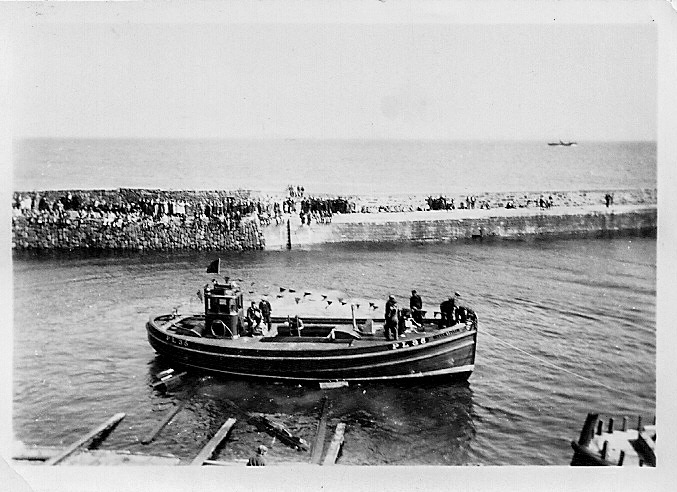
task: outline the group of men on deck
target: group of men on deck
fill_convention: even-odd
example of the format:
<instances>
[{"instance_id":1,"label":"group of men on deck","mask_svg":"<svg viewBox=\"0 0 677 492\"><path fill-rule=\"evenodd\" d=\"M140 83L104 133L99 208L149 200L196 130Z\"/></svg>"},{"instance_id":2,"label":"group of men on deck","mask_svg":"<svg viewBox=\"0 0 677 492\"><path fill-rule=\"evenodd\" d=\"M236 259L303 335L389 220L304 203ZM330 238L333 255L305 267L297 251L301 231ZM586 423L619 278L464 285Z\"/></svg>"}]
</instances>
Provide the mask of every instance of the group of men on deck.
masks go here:
<instances>
[{"instance_id":1,"label":"group of men on deck","mask_svg":"<svg viewBox=\"0 0 677 492\"><path fill-rule=\"evenodd\" d=\"M272 308L270 303L266 298L262 298L257 307L255 301L251 301L250 307L247 310L245 319L247 324L247 328L249 333L255 336L259 336L264 334L262 325L264 324L268 331L271 327L271 316Z\"/></svg>"},{"instance_id":2,"label":"group of men on deck","mask_svg":"<svg viewBox=\"0 0 677 492\"><path fill-rule=\"evenodd\" d=\"M385 319L384 328L386 340L395 340L399 337L406 337L405 333L409 331L416 331L416 328L420 328L423 321L423 317L426 311L422 309L423 305L421 297L416 290L412 290L409 309L404 308L400 309L394 296L390 295L385 306ZM471 311L460 302L460 294L456 292L451 296L440 304L440 313L439 328L451 326L457 323L465 323Z\"/></svg>"},{"instance_id":3,"label":"group of men on deck","mask_svg":"<svg viewBox=\"0 0 677 492\"><path fill-rule=\"evenodd\" d=\"M408 309L400 308L394 296L390 295L385 305L385 319L384 328L386 340L395 340L399 337L405 337L407 332L417 332L417 328L421 328L426 311L423 308L422 298L416 290L412 290ZM248 333L254 336L264 335L264 324L267 331L271 328L271 316L272 308L268 299L262 298L258 305L253 300L246 312L246 320ZM459 291L455 293L440 304L440 311L439 327L443 328L459 323L465 323L472 312L461 303Z\"/></svg>"}]
</instances>

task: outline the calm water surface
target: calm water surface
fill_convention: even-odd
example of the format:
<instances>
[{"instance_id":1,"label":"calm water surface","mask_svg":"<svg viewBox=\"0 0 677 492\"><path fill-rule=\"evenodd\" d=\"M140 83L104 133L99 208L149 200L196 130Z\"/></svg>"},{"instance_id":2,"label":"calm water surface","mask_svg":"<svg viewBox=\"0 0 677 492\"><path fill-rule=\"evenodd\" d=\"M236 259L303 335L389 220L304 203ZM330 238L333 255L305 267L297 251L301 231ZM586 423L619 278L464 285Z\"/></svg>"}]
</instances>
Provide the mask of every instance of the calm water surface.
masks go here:
<instances>
[{"instance_id":1,"label":"calm water surface","mask_svg":"<svg viewBox=\"0 0 677 492\"><path fill-rule=\"evenodd\" d=\"M350 314L339 302L326 308L319 300L296 303L292 297L276 298L281 286L355 300L364 311L369 301L380 303L391 292L406 303L410 289L417 288L428 306L435 306L448 294L458 289L479 314L480 328L476 369L468 383L413 386L356 385L328 393L312 387L227 380L195 374L172 394L160 395L150 388L153 373L168 367L147 344L144 325L150 313L167 312L177 305L184 312L200 310L196 290L212 277L203 272L215 253L129 253L15 254L13 263L15 308L14 437L29 444L66 445L114 413L123 411L128 415L102 447L173 454L186 459L193 457L229 415L229 400L246 410L272 414L312 442L322 397L327 394L331 402L330 427L340 420L348 424L341 464L567 465L571 456L570 440L577 437L588 410L604 414L652 417L655 413L655 360L656 238L620 237L615 238L376 245L333 245L302 250L220 254L225 273L241 279L252 300L271 293L275 312ZM267 436L236 426L221 459L245 458L257 442L269 444L272 462L304 459ZM139 443L175 402L188 401L185 408L149 447Z\"/></svg>"}]
</instances>

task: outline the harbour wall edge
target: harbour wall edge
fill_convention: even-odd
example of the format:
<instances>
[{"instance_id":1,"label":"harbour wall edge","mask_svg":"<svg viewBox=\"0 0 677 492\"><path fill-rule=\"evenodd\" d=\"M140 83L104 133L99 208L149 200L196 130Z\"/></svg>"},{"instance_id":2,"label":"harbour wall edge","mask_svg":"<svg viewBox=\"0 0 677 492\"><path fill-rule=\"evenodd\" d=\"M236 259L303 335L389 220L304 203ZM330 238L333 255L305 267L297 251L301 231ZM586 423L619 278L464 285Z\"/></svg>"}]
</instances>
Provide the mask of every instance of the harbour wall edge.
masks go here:
<instances>
[{"instance_id":1,"label":"harbour wall edge","mask_svg":"<svg viewBox=\"0 0 677 492\"><path fill-rule=\"evenodd\" d=\"M562 213L550 210L546 212L503 214L499 216L467 217L448 218L444 217L412 220L411 214L392 214L385 220L365 214L361 219L344 222L334 221L329 224L300 225L299 221L291 222L288 235L286 226L269 226L263 231L267 249L285 249L291 235L291 247L326 243L415 241L419 242L448 241L467 239L534 237L543 236L568 236L607 233L651 233L657 230L657 206L646 206L627 209L584 210Z\"/></svg>"}]
</instances>

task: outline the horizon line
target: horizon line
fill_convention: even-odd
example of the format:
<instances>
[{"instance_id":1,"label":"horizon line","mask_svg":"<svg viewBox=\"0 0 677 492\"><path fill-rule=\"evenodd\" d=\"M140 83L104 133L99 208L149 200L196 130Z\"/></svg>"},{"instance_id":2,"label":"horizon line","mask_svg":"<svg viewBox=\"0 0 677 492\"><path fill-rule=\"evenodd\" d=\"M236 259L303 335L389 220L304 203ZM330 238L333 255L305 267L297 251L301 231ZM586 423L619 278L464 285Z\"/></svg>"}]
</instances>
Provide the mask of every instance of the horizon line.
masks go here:
<instances>
[{"instance_id":1,"label":"horizon line","mask_svg":"<svg viewBox=\"0 0 677 492\"><path fill-rule=\"evenodd\" d=\"M452 142L559 142L562 137L550 138L531 137L527 138L510 138L496 137L492 138L466 137L451 138L439 137L322 137L305 136L301 137L277 136L209 136L205 137L191 136L13 136L12 141L33 140L152 140L203 141L211 140L252 141L330 141L334 142L343 141L409 141ZM607 138L587 139L567 139L567 141L576 142L649 142L657 143L658 137L652 138L634 138L612 139Z\"/></svg>"}]
</instances>

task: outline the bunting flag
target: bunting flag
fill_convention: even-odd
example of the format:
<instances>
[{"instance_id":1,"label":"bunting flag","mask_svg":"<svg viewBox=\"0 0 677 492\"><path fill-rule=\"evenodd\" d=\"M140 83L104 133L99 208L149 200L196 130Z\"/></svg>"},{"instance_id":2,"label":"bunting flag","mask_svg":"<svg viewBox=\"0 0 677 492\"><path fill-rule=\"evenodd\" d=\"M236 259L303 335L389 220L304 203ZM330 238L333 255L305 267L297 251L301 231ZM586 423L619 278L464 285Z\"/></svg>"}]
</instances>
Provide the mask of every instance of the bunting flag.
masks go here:
<instances>
[{"instance_id":1,"label":"bunting flag","mask_svg":"<svg viewBox=\"0 0 677 492\"><path fill-rule=\"evenodd\" d=\"M272 302L275 298L279 301L284 302L284 298L287 297L287 293L297 293L294 297L294 302L298 305L307 301L315 302L319 301L325 303L325 309L335 303L340 303L340 306L350 305L355 307L352 309L360 309L362 305L369 305L369 310L376 310L380 308L377 302L365 300L358 302L352 299L344 297L345 294L335 297L331 294L323 294L315 293L301 289L298 290L293 288L283 287L273 284L269 286L261 284L266 289L271 288L274 292L258 293L253 288L249 289L242 289L252 295L260 296L262 298L269 298ZM198 292L198 296L203 303L204 301L203 292ZM274 291L275 288L279 289L279 294ZM218 267L218 262L215 260L214 264ZM257 282L250 282L254 286Z\"/></svg>"},{"instance_id":2,"label":"bunting flag","mask_svg":"<svg viewBox=\"0 0 677 492\"><path fill-rule=\"evenodd\" d=\"M213 273L220 274L220 258L216 258L218 259L212 261L209 265L206 270L206 273Z\"/></svg>"}]
</instances>

